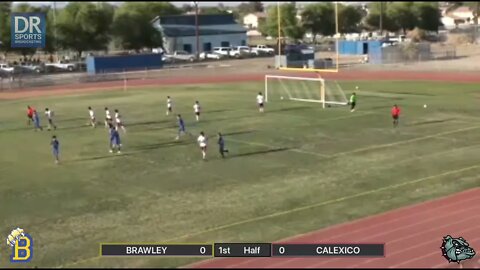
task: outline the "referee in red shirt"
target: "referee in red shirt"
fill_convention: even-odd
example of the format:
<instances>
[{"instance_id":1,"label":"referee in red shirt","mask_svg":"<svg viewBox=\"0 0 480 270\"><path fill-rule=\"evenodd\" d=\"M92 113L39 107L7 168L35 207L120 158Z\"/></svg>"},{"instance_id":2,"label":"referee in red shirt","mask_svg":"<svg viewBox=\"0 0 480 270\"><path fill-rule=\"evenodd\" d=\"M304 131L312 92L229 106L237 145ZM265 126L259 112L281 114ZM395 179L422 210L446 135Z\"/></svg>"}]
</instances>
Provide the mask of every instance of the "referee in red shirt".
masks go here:
<instances>
[{"instance_id":1,"label":"referee in red shirt","mask_svg":"<svg viewBox=\"0 0 480 270\"><path fill-rule=\"evenodd\" d=\"M391 114L393 119L393 124L395 128L396 126L397 128L398 124L399 119L398 121L400 114L400 108L395 104L391 110Z\"/></svg>"}]
</instances>

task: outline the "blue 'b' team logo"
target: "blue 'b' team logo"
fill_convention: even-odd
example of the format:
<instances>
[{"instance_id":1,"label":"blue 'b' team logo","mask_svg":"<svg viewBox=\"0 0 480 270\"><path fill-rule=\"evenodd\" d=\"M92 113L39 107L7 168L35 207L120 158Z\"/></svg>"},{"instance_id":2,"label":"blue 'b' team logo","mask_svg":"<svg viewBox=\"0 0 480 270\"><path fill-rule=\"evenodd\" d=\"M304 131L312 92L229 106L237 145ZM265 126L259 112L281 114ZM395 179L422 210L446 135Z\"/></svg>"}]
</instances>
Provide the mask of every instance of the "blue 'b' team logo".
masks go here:
<instances>
[{"instance_id":1,"label":"blue 'b' team logo","mask_svg":"<svg viewBox=\"0 0 480 270\"><path fill-rule=\"evenodd\" d=\"M12 248L12 254L10 257L10 261L13 263L26 263L31 261L33 257L33 241L32 237L28 234L23 232L25 231L20 228L15 228L10 234L7 238L7 245Z\"/></svg>"},{"instance_id":2,"label":"blue 'b' team logo","mask_svg":"<svg viewBox=\"0 0 480 270\"><path fill-rule=\"evenodd\" d=\"M44 48L46 39L46 17L44 13L11 13L11 48Z\"/></svg>"}]
</instances>

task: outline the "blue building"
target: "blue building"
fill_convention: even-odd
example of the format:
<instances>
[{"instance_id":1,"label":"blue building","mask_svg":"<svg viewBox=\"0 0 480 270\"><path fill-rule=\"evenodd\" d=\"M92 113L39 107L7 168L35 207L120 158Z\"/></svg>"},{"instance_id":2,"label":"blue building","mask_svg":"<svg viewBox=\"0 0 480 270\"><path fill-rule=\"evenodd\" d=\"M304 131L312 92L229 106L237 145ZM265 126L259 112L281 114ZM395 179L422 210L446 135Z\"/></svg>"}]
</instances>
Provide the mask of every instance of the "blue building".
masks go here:
<instances>
[{"instance_id":1,"label":"blue building","mask_svg":"<svg viewBox=\"0 0 480 270\"><path fill-rule=\"evenodd\" d=\"M199 53L205 51L211 51L213 47L245 46L247 41L246 28L236 22L232 14L217 14L211 15L203 14L199 14L198 19ZM176 15L174 16L158 16L153 20L153 24L156 29L162 33L163 39L163 46L168 53L172 53L175 51L184 51L195 54L197 41L196 32L196 22L195 15Z\"/></svg>"},{"instance_id":2,"label":"blue building","mask_svg":"<svg viewBox=\"0 0 480 270\"><path fill-rule=\"evenodd\" d=\"M339 42L339 54L342 55L367 55L371 54L372 51L377 51L381 48L382 42L377 40L361 41L354 41L342 40L340 41Z\"/></svg>"}]
</instances>

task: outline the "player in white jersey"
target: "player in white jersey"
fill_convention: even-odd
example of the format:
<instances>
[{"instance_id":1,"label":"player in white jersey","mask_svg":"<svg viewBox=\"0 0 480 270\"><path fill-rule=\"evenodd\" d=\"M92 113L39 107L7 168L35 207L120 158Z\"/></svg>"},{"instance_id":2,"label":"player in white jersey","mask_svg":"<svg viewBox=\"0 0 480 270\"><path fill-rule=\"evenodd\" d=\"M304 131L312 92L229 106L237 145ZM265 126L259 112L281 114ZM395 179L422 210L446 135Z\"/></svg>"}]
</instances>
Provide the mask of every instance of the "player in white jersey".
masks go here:
<instances>
[{"instance_id":1,"label":"player in white jersey","mask_svg":"<svg viewBox=\"0 0 480 270\"><path fill-rule=\"evenodd\" d=\"M202 152L202 155L204 160L206 159L207 143L207 139L203 131L199 133L201 134L200 135L197 139L198 144L199 143L200 148Z\"/></svg>"},{"instance_id":2,"label":"player in white jersey","mask_svg":"<svg viewBox=\"0 0 480 270\"><path fill-rule=\"evenodd\" d=\"M121 119L121 117L119 113L118 109L115 109L115 122L117 129L121 128L124 133L126 133L126 129Z\"/></svg>"},{"instance_id":3,"label":"player in white jersey","mask_svg":"<svg viewBox=\"0 0 480 270\"><path fill-rule=\"evenodd\" d=\"M264 111L264 98L261 92L259 92L257 96L257 102L259 109L259 111L263 113Z\"/></svg>"},{"instance_id":4,"label":"player in white jersey","mask_svg":"<svg viewBox=\"0 0 480 270\"><path fill-rule=\"evenodd\" d=\"M90 124L94 129L96 126L96 121L95 114L92 108L90 107L88 107L89 114L90 118Z\"/></svg>"},{"instance_id":5,"label":"player in white jersey","mask_svg":"<svg viewBox=\"0 0 480 270\"><path fill-rule=\"evenodd\" d=\"M196 118L196 121L199 121L200 114L201 110L201 108L198 101L195 101L195 102L194 106L193 106Z\"/></svg>"},{"instance_id":6,"label":"player in white jersey","mask_svg":"<svg viewBox=\"0 0 480 270\"><path fill-rule=\"evenodd\" d=\"M52 111L47 108L45 110L45 114L48 120L48 125L47 130L51 130L51 128L52 126L55 131L57 127L56 126L53 122L53 115L54 115L53 111Z\"/></svg>"},{"instance_id":7,"label":"player in white jersey","mask_svg":"<svg viewBox=\"0 0 480 270\"><path fill-rule=\"evenodd\" d=\"M167 116L172 112L173 108L172 100L171 100L170 96L167 96L167 109L166 114Z\"/></svg>"},{"instance_id":8,"label":"player in white jersey","mask_svg":"<svg viewBox=\"0 0 480 270\"><path fill-rule=\"evenodd\" d=\"M108 128L110 123L111 125L112 123L112 118L109 110L106 106L105 109L105 128Z\"/></svg>"}]
</instances>

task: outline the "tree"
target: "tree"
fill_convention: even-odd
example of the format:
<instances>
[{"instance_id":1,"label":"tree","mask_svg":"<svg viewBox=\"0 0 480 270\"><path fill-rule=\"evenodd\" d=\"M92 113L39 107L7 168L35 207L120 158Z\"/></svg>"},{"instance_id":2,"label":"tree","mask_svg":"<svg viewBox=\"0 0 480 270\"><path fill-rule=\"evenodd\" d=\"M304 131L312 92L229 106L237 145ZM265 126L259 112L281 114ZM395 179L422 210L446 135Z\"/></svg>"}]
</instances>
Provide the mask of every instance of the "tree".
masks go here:
<instances>
[{"instance_id":1,"label":"tree","mask_svg":"<svg viewBox=\"0 0 480 270\"><path fill-rule=\"evenodd\" d=\"M391 8L389 3L387 6L387 2L375 2L368 5L369 10L369 14L365 19L365 27L370 30L380 30L380 22L382 22L382 30L386 30L391 32L395 32L400 29L387 11ZM383 13L382 11L383 8Z\"/></svg>"},{"instance_id":2,"label":"tree","mask_svg":"<svg viewBox=\"0 0 480 270\"><path fill-rule=\"evenodd\" d=\"M199 13L202 14L229 14L226 10L219 7L211 6L209 7L202 7L199 9Z\"/></svg>"},{"instance_id":3,"label":"tree","mask_svg":"<svg viewBox=\"0 0 480 270\"><path fill-rule=\"evenodd\" d=\"M181 10L166 3L155 2L149 5L151 3L139 2L129 2L122 5L115 14L112 26L112 31L116 44L125 49L129 49L138 51L143 48L147 47L148 48L163 47L163 40L160 32L153 26L151 21L157 16L166 15L172 15L171 12L180 14ZM150 5L154 11L147 9Z\"/></svg>"},{"instance_id":4,"label":"tree","mask_svg":"<svg viewBox=\"0 0 480 270\"><path fill-rule=\"evenodd\" d=\"M418 23L418 19L416 15L414 3L412 2L395 2L391 4L387 10L387 14L388 16L398 28L402 29L403 33L406 34L406 30L413 30Z\"/></svg>"},{"instance_id":5,"label":"tree","mask_svg":"<svg viewBox=\"0 0 480 270\"><path fill-rule=\"evenodd\" d=\"M194 11L194 7L193 6L188 4L183 4L185 5L182 5L181 9L182 13L186 13Z\"/></svg>"},{"instance_id":6,"label":"tree","mask_svg":"<svg viewBox=\"0 0 480 270\"><path fill-rule=\"evenodd\" d=\"M288 37L297 40L303 38L303 35L305 32L304 28L300 25L296 16L296 8L295 4L289 3L285 3L280 6L280 15L281 37ZM274 37L278 37L279 32L278 25L278 20L277 7L273 6L268 9L268 14L265 23L260 25L260 31L265 34Z\"/></svg>"},{"instance_id":7,"label":"tree","mask_svg":"<svg viewBox=\"0 0 480 270\"><path fill-rule=\"evenodd\" d=\"M96 5L89 2L70 2L60 13L58 17L57 24L58 44L65 49L70 49L76 52L80 58L82 53L83 52L89 50L106 50L110 39L110 27L113 17L113 8L111 5L104 3L100 5Z\"/></svg>"},{"instance_id":8,"label":"tree","mask_svg":"<svg viewBox=\"0 0 480 270\"><path fill-rule=\"evenodd\" d=\"M156 16L175 15L182 15L182 9L177 7L172 4L168 2L126 2L120 6L117 11L119 12L123 12L127 10L133 11L143 15L149 20L153 20Z\"/></svg>"},{"instance_id":9,"label":"tree","mask_svg":"<svg viewBox=\"0 0 480 270\"><path fill-rule=\"evenodd\" d=\"M357 7L349 5L345 5L339 4L338 7L338 15L339 33L345 33L360 32L360 23L363 17L361 7Z\"/></svg>"},{"instance_id":10,"label":"tree","mask_svg":"<svg viewBox=\"0 0 480 270\"><path fill-rule=\"evenodd\" d=\"M420 2L415 4L415 6L418 19L418 25L417 23L418 28L428 31L433 31L438 32L438 28L442 25L441 20L441 14L437 4L436 3Z\"/></svg>"},{"instance_id":11,"label":"tree","mask_svg":"<svg viewBox=\"0 0 480 270\"><path fill-rule=\"evenodd\" d=\"M262 2L258 1L250 1L252 2L241 3L237 8L240 15L244 16L250 13L263 12L264 12L264 7Z\"/></svg>"},{"instance_id":12,"label":"tree","mask_svg":"<svg viewBox=\"0 0 480 270\"><path fill-rule=\"evenodd\" d=\"M10 32L10 15L12 6L12 2L0 2L0 38L1 44L0 49L5 55L9 50L10 52L11 37Z\"/></svg>"},{"instance_id":13,"label":"tree","mask_svg":"<svg viewBox=\"0 0 480 270\"><path fill-rule=\"evenodd\" d=\"M335 11L334 6L330 3L314 3L306 6L302 13L302 25L304 29L312 34L313 38L313 42L315 42L317 35L329 36L335 34Z\"/></svg>"}]
</instances>

